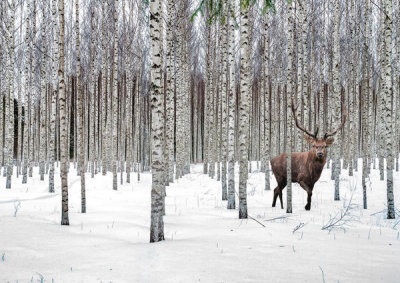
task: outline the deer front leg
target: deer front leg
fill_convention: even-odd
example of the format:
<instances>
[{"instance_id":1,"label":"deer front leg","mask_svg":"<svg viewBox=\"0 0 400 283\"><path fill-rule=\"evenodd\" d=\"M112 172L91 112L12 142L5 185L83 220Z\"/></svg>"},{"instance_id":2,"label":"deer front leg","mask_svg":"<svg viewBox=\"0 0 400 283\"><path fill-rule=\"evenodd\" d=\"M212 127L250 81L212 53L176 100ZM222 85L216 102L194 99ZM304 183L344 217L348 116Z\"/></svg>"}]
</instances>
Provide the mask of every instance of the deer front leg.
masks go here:
<instances>
[{"instance_id":1,"label":"deer front leg","mask_svg":"<svg viewBox=\"0 0 400 283\"><path fill-rule=\"evenodd\" d=\"M276 199L277 201L279 187L277 187L274 189L274 193L272 207L275 207L276 205Z\"/></svg>"},{"instance_id":2,"label":"deer front leg","mask_svg":"<svg viewBox=\"0 0 400 283\"><path fill-rule=\"evenodd\" d=\"M307 203L305 207L306 210L310 210L311 208L311 202L312 192L312 188L311 188L306 184L304 182L300 181L299 183L302 188L307 192Z\"/></svg>"}]
</instances>

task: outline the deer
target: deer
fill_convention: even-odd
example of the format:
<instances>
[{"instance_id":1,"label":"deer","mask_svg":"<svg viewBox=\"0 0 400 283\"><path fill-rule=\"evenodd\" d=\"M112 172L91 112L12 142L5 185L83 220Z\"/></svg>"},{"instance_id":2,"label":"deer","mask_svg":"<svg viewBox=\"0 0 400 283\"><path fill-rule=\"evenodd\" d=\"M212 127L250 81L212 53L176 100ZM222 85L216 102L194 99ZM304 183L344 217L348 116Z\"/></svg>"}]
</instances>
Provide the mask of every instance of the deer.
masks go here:
<instances>
[{"instance_id":1,"label":"deer","mask_svg":"<svg viewBox=\"0 0 400 283\"><path fill-rule=\"evenodd\" d=\"M299 123L296 113L298 105L295 108L292 97L292 102L291 107L296 127L304 133L305 140L311 145L311 149L307 152L293 152L291 155L292 168L291 169L293 183L298 183L307 193L307 203L304 210L311 210L311 201L313 189L315 184L319 179L326 163L327 149L334 141L333 137L344 126L346 119L346 110L343 111L341 124L334 131L325 133L322 138L318 138L318 133L319 129L317 126L314 134ZM283 153L270 160L271 164L272 170L277 182L278 186L274 189L274 193L272 207L275 207L277 198L279 196L281 207L283 210L282 191L287 186L287 157L286 153Z\"/></svg>"}]
</instances>

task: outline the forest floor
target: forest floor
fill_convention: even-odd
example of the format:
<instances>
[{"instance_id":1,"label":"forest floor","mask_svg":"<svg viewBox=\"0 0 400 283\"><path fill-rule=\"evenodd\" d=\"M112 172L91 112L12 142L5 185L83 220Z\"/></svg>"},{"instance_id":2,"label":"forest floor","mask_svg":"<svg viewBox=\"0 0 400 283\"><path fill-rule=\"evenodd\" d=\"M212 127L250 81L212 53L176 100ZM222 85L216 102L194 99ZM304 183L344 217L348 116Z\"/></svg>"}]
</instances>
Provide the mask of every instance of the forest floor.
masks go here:
<instances>
[{"instance_id":1,"label":"forest floor","mask_svg":"<svg viewBox=\"0 0 400 283\"><path fill-rule=\"evenodd\" d=\"M293 186L293 214L286 214L286 210L271 207L273 191L264 191L264 174L256 170L248 176L248 213L255 219L239 220L237 210L226 210L226 201L221 201L221 183L202 174L202 164L191 166L192 173L176 181L167 188L165 227L165 242L149 244L151 173L141 173L141 181L137 183L136 174L132 175L133 183L120 185L117 191L112 191L112 174L98 175L92 180L89 173L86 177L87 199L87 214L80 214L80 183L73 166L69 175L69 212L70 226L60 226L61 199L59 178L56 178L56 193L48 193L48 178L40 182L38 171L25 185L21 185L21 178L12 180L13 188L8 191L1 185L0 198L0 282L276 282L399 282L398 271L400 248L400 211L395 220L386 220L386 181L379 181L379 170L372 170L367 192L368 196L368 210L362 209L361 171L355 172L355 177L349 177L345 169L341 176L341 201L334 201L334 183L330 179L330 170L325 169L314 189L311 211L305 211L306 193L297 184ZM352 203L347 226L329 231L321 229L331 218L343 211L351 199ZM398 209L400 205L400 175L395 173L395 200ZM271 188L276 186L275 178L271 176ZM5 178L0 176L0 183L5 185ZM284 204L286 208L286 188L284 194ZM301 222L303 226L294 232Z\"/></svg>"}]
</instances>

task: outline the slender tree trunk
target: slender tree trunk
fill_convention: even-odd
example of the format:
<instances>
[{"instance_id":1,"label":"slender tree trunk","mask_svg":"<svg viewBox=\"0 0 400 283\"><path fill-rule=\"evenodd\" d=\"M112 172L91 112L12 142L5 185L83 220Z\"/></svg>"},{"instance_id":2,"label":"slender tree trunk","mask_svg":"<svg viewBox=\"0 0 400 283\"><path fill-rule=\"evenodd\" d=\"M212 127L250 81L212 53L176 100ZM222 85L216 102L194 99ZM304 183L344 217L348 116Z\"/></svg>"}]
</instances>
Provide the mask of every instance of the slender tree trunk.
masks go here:
<instances>
[{"instance_id":1,"label":"slender tree trunk","mask_svg":"<svg viewBox=\"0 0 400 283\"><path fill-rule=\"evenodd\" d=\"M341 90L339 73L340 51L339 33L340 25L339 19L340 7L340 0L334 0L334 17L333 30L334 34L333 55L333 86L334 106L334 110L333 121L341 122ZM340 153L341 137L341 133L339 133L336 138L336 142L333 151L334 155L333 160L334 164L333 165L334 171L335 189L334 200L340 200L339 186L340 180Z\"/></svg>"},{"instance_id":2,"label":"slender tree trunk","mask_svg":"<svg viewBox=\"0 0 400 283\"><path fill-rule=\"evenodd\" d=\"M58 90L57 63L57 59L59 55L59 36L57 27L56 14L56 4L57 6L56 0L53 0L52 7L53 36L54 40L52 62L52 86L51 101L50 136L49 145L50 149L49 151L50 157L50 161L49 184L49 192L54 192L54 172L55 152L55 148L56 110L56 102Z\"/></svg>"},{"instance_id":3,"label":"slender tree trunk","mask_svg":"<svg viewBox=\"0 0 400 283\"><path fill-rule=\"evenodd\" d=\"M39 162L40 180L42 181L44 180L46 157L46 133L45 135L46 127L46 104L47 106L46 99L46 84L47 86L46 77L46 58L44 50L45 50L45 43L46 39L45 37L46 29L46 25L42 24L41 32L42 34L42 43L41 47L42 51L41 56L42 54L41 65L41 75L40 82L41 80L40 91L39 114L38 119L40 119L39 152ZM45 9L45 5L42 5L42 13L43 23L46 19L45 16L46 14Z\"/></svg>"},{"instance_id":4,"label":"slender tree trunk","mask_svg":"<svg viewBox=\"0 0 400 283\"><path fill-rule=\"evenodd\" d=\"M248 17L249 11L241 6L240 11L240 35L241 33L240 42L240 52L241 56L240 73L240 95L239 124L240 148L239 179L239 219L243 219L248 217L247 212L247 188L248 166L248 136L249 114L249 100L251 89L249 83L250 50Z\"/></svg>"},{"instance_id":5,"label":"slender tree trunk","mask_svg":"<svg viewBox=\"0 0 400 283\"><path fill-rule=\"evenodd\" d=\"M151 101L152 115L152 169L151 211L150 238L150 242L156 242L164 240L164 227L162 211L163 203L163 192L164 188L163 175L163 133L164 105L161 92L160 94L161 76L161 56L160 32L162 23L161 10L161 0L152 0L150 3L150 26L151 48L151 58L152 62L151 75L151 87L152 97Z\"/></svg>"},{"instance_id":6,"label":"slender tree trunk","mask_svg":"<svg viewBox=\"0 0 400 283\"><path fill-rule=\"evenodd\" d=\"M288 14L288 36L287 73L287 89L286 112L287 125L286 140L286 151L287 173L287 213L292 213L292 186L291 161L292 141L293 125L291 111L291 99L294 95L294 59L293 60L294 54L294 26L293 3L289 1Z\"/></svg>"},{"instance_id":7,"label":"slender tree trunk","mask_svg":"<svg viewBox=\"0 0 400 283\"><path fill-rule=\"evenodd\" d=\"M229 16L229 55L229 63L228 67L229 75L228 100L228 166L228 200L227 209L235 209L235 180L234 176L235 160L235 120L236 94L235 87L236 89L235 70L235 47L234 20L232 16ZM230 5L234 4L233 0L230 0Z\"/></svg>"},{"instance_id":8,"label":"slender tree trunk","mask_svg":"<svg viewBox=\"0 0 400 283\"><path fill-rule=\"evenodd\" d=\"M118 124L117 125L118 119L118 60L118 16L117 12L118 6L118 0L114 0L114 41L113 64L113 77L112 106L113 117L112 134L112 144L113 152L112 156L113 156L112 160L113 180L113 190L117 190L117 173L118 151L118 139L117 134L118 134L117 130Z\"/></svg>"},{"instance_id":9,"label":"slender tree trunk","mask_svg":"<svg viewBox=\"0 0 400 283\"><path fill-rule=\"evenodd\" d=\"M383 90L384 115L386 138L385 136L386 141L387 161L387 211L387 219L395 219L394 197L393 188L393 133L392 108L392 95L393 91L392 80L392 67L391 63L392 53L392 0L385 0L384 23L384 37L383 72L383 85L382 92Z\"/></svg>"},{"instance_id":10,"label":"slender tree trunk","mask_svg":"<svg viewBox=\"0 0 400 283\"><path fill-rule=\"evenodd\" d=\"M8 33L9 41L8 45L10 50L9 57L8 81L9 89L6 89L6 111L7 115L6 120L8 126L8 130L5 126L7 144L5 158L6 156L8 160L7 167L6 188L9 189L11 188L11 177L13 173L14 149L14 90L14 74L15 52L15 41L14 37L15 25L14 21L15 13L15 0L12 0L10 10L11 8L10 23L8 23Z\"/></svg>"},{"instance_id":11,"label":"slender tree trunk","mask_svg":"<svg viewBox=\"0 0 400 283\"><path fill-rule=\"evenodd\" d=\"M29 127L29 123L30 117L29 118L30 106L30 101L32 85L32 56L33 50L32 46L28 43L31 26L30 17L27 12L26 24L25 47L29 47L30 51L25 53L25 84L24 109L24 126L23 137L22 160L22 174L23 176L22 181L23 185L27 183L27 174L29 161L28 150ZM30 11L30 2L27 3L27 11L31 12ZM0 140L2 140L2 131L0 131L1 135ZM1 98L1 107L3 104ZM2 127L2 118L0 124ZM0 115L3 116L0 110ZM58 58L54 55L55 59ZM57 41L55 43L57 46ZM50 186L49 190L52 188ZM55 21L55 18L52 19ZM55 87L58 88L58 86Z\"/></svg>"},{"instance_id":12,"label":"slender tree trunk","mask_svg":"<svg viewBox=\"0 0 400 283\"><path fill-rule=\"evenodd\" d=\"M264 93L260 94L265 97L264 98L264 141L265 139L264 146L264 150L263 155L264 153L265 171L265 190L270 190L270 145L271 147L270 140L270 124L271 126L270 115L271 106L270 104L271 98L270 87L269 64L269 49L268 26L268 13L266 13L264 27L264 81L265 79L264 86L265 86Z\"/></svg>"},{"instance_id":13,"label":"slender tree trunk","mask_svg":"<svg viewBox=\"0 0 400 283\"><path fill-rule=\"evenodd\" d=\"M85 164L85 146L84 138L85 134L84 127L85 129L84 120L85 115L83 109L83 102L84 104L82 89L81 75L80 68L81 70L80 57L80 40L79 17L79 0L75 0L76 24L76 47L77 61L76 70L77 74L76 78L77 82L77 96L78 112L77 116L78 126L78 137L77 141L79 149L78 151L79 161L79 165L81 181L81 212L86 214L86 199L85 176L86 169Z\"/></svg>"},{"instance_id":14,"label":"slender tree trunk","mask_svg":"<svg viewBox=\"0 0 400 283\"><path fill-rule=\"evenodd\" d=\"M64 32L65 28L64 15L64 0L58 0L60 35L59 48L60 52L59 63L58 77L59 81L59 96L60 118L60 138L61 170L60 174L61 179L62 199L62 208L61 225L69 225L68 208L68 168L67 168L69 160L68 156L67 139L67 133L68 133L66 117L67 113L64 74Z\"/></svg>"},{"instance_id":15,"label":"slender tree trunk","mask_svg":"<svg viewBox=\"0 0 400 283\"><path fill-rule=\"evenodd\" d=\"M222 30L222 40L221 44L222 50L222 79L221 102L221 111L222 109L221 118L222 127L221 130L221 159L222 163L221 174L222 196L222 200L228 200L227 191L226 177L227 155L227 76L227 53L228 49L227 41L228 37L227 32L227 25L223 23Z\"/></svg>"}]
</instances>

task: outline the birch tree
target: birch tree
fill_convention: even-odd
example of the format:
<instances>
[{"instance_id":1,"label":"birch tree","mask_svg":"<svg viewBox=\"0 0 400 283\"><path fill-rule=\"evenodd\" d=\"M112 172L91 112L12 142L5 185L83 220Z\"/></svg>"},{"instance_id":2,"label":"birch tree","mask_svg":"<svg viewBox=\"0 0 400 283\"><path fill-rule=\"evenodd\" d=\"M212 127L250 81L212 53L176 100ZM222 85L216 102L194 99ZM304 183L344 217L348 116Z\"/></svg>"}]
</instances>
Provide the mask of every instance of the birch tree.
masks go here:
<instances>
[{"instance_id":1,"label":"birch tree","mask_svg":"<svg viewBox=\"0 0 400 283\"><path fill-rule=\"evenodd\" d=\"M62 199L62 206L61 225L69 225L68 208L68 165L69 160L68 156L67 139L67 128L66 117L67 113L66 104L65 83L64 76L64 52L65 40L64 36L65 30L64 7L64 0L58 0L59 18L60 33L59 48L60 52L59 63L58 77L59 81L59 90L60 124L60 142L61 166L60 175L61 179ZM54 4L56 0L53 0Z\"/></svg>"},{"instance_id":2,"label":"birch tree","mask_svg":"<svg viewBox=\"0 0 400 283\"><path fill-rule=\"evenodd\" d=\"M15 53L15 38L14 36L15 24L14 20L15 16L15 0L12 0L10 7L10 19L7 25L7 43L9 51L8 78L8 82L6 92L5 110L6 116L6 125L5 130L7 143L6 145L5 160L7 157L7 167L6 188L9 189L11 188L11 177L13 173L14 149L14 96L15 98L14 89L14 75Z\"/></svg>"},{"instance_id":3,"label":"birch tree","mask_svg":"<svg viewBox=\"0 0 400 283\"><path fill-rule=\"evenodd\" d=\"M382 96L384 108L384 116L386 140L387 164L386 168L387 172L387 219L394 219L395 216L393 185L393 145L392 147L393 140L393 136L392 105L392 95L393 91L392 80L392 67L391 63L392 47L392 0L385 0L384 7L384 29L383 34L384 38L383 59L383 66Z\"/></svg>"},{"instance_id":4,"label":"birch tree","mask_svg":"<svg viewBox=\"0 0 400 283\"><path fill-rule=\"evenodd\" d=\"M288 33L287 62L287 94L286 117L287 121L286 144L286 151L287 173L287 213L292 213L292 184L291 163L292 139L293 127L291 111L291 104L294 91L294 82L293 73L294 69L293 65L294 61L293 57L294 55L294 32L293 28L294 28L293 2L288 2Z\"/></svg>"},{"instance_id":5,"label":"birch tree","mask_svg":"<svg viewBox=\"0 0 400 283\"><path fill-rule=\"evenodd\" d=\"M333 96L334 102L333 121L340 121L341 117L340 113L341 109L341 91L339 74L340 52L339 32L340 26L339 18L340 8L340 4L339 0L335 0L334 3L334 8L333 31L334 35L333 52ZM333 151L333 165L334 171L335 189L334 200L340 200L339 186L340 180L340 154L341 136L340 132L338 136L337 136Z\"/></svg>"},{"instance_id":6,"label":"birch tree","mask_svg":"<svg viewBox=\"0 0 400 283\"><path fill-rule=\"evenodd\" d=\"M229 47L228 45L229 50L228 55L229 59L228 66L229 76L228 99L228 164L228 200L227 209L235 209L235 177L234 173L235 163L235 123L236 93L235 66L235 45L234 24L234 20L232 16L229 16L229 37L228 35ZM232 0L229 3L229 7L230 13L234 8L234 1Z\"/></svg>"},{"instance_id":7,"label":"birch tree","mask_svg":"<svg viewBox=\"0 0 400 283\"><path fill-rule=\"evenodd\" d=\"M57 59L59 55L58 45L59 37L56 18L56 4L57 4L55 0L53 0L51 7L52 9L52 16L53 32L52 36L54 40L52 59L52 82L51 105L50 132L50 141L49 145L50 149L49 151L50 157L49 187L49 192L54 192L54 177L55 147L55 143L56 117L56 101L58 92L57 63Z\"/></svg>"},{"instance_id":8,"label":"birch tree","mask_svg":"<svg viewBox=\"0 0 400 283\"><path fill-rule=\"evenodd\" d=\"M113 13L114 23L114 28L113 51L113 75L112 80L113 84L112 95L112 146L113 151L112 152L113 159L112 163L113 181L113 190L117 190L118 183L117 180L117 169L118 151L118 147L117 143L118 141L117 136L118 118L118 10L118 0L114 0L114 9Z\"/></svg>"},{"instance_id":9,"label":"birch tree","mask_svg":"<svg viewBox=\"0 0 400 283\"><path fill-rule=\"evenodd\" d=\"M249 77L250 49L248 22L248 10L244 3L241 3L240 12L240 86L240 91L239 128L240 151L239 174L239 219L243 219L248 217L247 212L247 186L248 164L248 134L249 112L249 92L250 94Z\"/></svg>"},{"instance_id":10,"label":"birch tree","mask_svg":"<svg viewBox=\"0 0 400 283\"><path fill-rule=\"evenodd\" d=\"M151 101L152 115L152 177L151 204L150 242L156 242L164 240L164 227L162 211L163 205L163 189L164 184L163 179L163 133L164 106L162 96L160 91L161 79L161 54L160 33L162 21L162 8L160 0L152 0L150 3L150 27L151 49L151 87L152 97Z\"/></svg>"}]
</instances>

